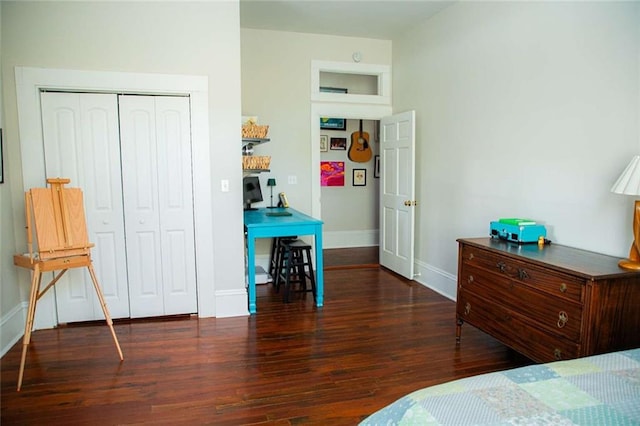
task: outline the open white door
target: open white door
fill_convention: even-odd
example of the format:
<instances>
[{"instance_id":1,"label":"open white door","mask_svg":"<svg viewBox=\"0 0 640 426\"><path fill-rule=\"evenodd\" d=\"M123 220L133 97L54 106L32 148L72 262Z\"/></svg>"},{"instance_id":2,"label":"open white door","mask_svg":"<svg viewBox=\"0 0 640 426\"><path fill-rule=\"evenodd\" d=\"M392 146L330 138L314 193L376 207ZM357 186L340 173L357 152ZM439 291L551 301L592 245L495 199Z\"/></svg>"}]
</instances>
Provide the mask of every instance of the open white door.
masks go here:
<instances>
[{"instance_id":1,"label":"open white door","mask_svg":"<svg viewBox=\"0 0 640 426\"><path fill-rule=\"evenodd\" d=\"M383 118L380 125L380 153L381 157L380 206L380 231L379 260L381 265L409 279L413 279L414 261L415 186L415 111L410 111Z\"/></svg>"}]
</instances>

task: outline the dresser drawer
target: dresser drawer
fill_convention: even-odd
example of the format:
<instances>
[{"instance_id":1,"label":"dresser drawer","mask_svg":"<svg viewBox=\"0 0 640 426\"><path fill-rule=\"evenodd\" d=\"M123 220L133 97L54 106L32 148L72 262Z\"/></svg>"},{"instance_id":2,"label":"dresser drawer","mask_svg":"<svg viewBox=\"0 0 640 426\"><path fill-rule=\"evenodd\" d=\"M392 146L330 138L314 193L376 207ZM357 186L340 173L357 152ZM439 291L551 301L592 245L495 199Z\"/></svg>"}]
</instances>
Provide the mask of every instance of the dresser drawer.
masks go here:
<instances>
[{"instance_id":1,"label":"dresser drawer","mask_svg":"<svg viewBox=\"0 0 640 426\"><path fill-rule=\"evenodd\" d=\"M556 296L583 303L583 295L584 281L578 277L546 269L524 262L509 258L499 254L469 246L462 246L461 258L463 265L471 265L491 271Z\"/></svg>"},{"instance_id":2,"label":"dresser drawer","mask_svg":"<svg viewBox=\"0 0 640 426\"><path fill-rule=\"evenodd\" d=\"M457 317L496 338L508 346L538 362L546 362L563 359L569 359L580 356L579 351L580 347L576 342L544 332L527 318L501 305L485 299L462 288L458 291L457 306Z\"/></svg>"},{"instance_id":3,"label":"dresser drawer","mask_svg":"<svg viewBox=\"0 0 640 426\"><path fill-rule=\"evenodd\" d=\"M459 279L460 287L470 293L476 294L492 303L501 305L525 318L529 318L531 324L537 323L548 331L576 342L580 341L582 314L582 307L579 303L538 291L531 286L525 285L518 281L497 273L489 272L483 269L469 265L464 265Z\"/></svg>"}]
</instances>

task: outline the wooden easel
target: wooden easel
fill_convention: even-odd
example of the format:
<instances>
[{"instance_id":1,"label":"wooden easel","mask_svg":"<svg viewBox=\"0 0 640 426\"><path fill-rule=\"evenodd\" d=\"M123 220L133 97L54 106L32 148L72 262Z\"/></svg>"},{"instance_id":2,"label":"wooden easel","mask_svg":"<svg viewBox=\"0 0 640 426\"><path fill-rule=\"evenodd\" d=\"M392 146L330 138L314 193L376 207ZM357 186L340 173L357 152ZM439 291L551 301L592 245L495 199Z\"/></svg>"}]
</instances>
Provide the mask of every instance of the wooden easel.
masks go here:
<instances>
[{"instance_id":1,"label":"wooden easel","mask_svg":"<svg viewBox=\"0 0 640 426\"><path fill-rule=\"evenodd\" d=\"M52 178L47 180L50 188L33 188L25 193L26 227L27 232L28 254L14 254L14 265L32 270L32 277L28 311L23 340L23 347L17 388L19 392L22 383L27 351L31 335L37 302L63 275L69 269L87 267L106 320L114 340L121 362L123 356L103 294L97 280L91 259L90 248L95 245L89 242L84 212L82 191L78 188L63 188L71 180L66 178ZM44 289L40 290L42 273L60 271ZM33 250L32 227L32 217L34 222L37 245L37 254Z\"/></svg>"}]
</instances>

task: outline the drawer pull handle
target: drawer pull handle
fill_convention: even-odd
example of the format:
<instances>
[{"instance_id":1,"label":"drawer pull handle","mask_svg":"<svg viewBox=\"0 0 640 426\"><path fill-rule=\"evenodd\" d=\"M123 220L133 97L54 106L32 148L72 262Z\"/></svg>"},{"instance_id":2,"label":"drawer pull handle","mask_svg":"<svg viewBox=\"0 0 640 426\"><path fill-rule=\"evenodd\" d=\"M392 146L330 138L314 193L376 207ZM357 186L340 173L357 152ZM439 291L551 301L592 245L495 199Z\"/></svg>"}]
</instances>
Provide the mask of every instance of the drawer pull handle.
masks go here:
<instances>
[{"instance_id":1,"label":"drawer pull handle","mask_svg":"<svg viewBox=\"0 0 640 426\"><path fill-rule=\"evenodd\" d=\"M567 289L567 285L565 283L561 283L560 287L560 291L563 293L566 293Z\"/></svg>"},{"instance_id":2,"label":"drawer pull handle","mask_svg":"<svg viewBox=\"0 0 640 426\"><path fill-rule=\"evenodd\" d=\"M566 312L564 311L560 311L558 317L557 327L559 328L563 328L566 324L568 321L568 316Z\"/></svg>"},{"instance_id":3,"label":"drawer pull handle","mask_svg":"<svg viewBox=\"0 0 640 426\"><path fill-rule=\"evenodd\" d=\"M523 280L529 278L528 274L526 271L526 270L519 268L518 271L518 276L520 280Z\"/></svg>"},{"instance_id":4,"label":"drawer pull handle","mask_svg":"<svg viewBox=\"0 0 640 426\"><path fill-rule=\"evenodd\" d=\"M469 275L468 279L468 283L471 283L469 284L473 283L474 279L473 275Z\"/></svg>"},{"instance_id":5,"label":"drawer pull handle","mask_svg":"<svg viewBox=\"0 0 640 426\"><path fill-rule=\"evenodd\" d=\"M496 265L499 270L504 273L506 270L506 264L503 262L498 262L497 265Z\"/></svg>"},{"instance_id":6,"label":"drawer pull handle","mask_svg":"<svg viewBox=\"0 0 640 426\"><path fill-rule=\"evenodd\" d=\"M465 312L464 310L465 315L469 315L469 314L471 310L471 305L468 301L465 305Z\"/></svg>"},{"instance_id":7,"label":"drawer pull handle","mask_svg":"<svg viewBox=\"0 0 640 426\"><path fill-rule=\"evenodd\" d=\"M556 348L554 350L554 356L555 360L561 360L562 358L562 351L560 349Z\"/></svg>"},{"instance_id":8,"label":"drawer pull handle","mask_svg":"<svg viewBox=\"0 0 640 426\"><path fill-rule=\"evenodd\" d=\"M469 253L469 257L468 255L469 260L473 260L474 259L474 255L473 253Z\"/></svg>"}]
</instances>

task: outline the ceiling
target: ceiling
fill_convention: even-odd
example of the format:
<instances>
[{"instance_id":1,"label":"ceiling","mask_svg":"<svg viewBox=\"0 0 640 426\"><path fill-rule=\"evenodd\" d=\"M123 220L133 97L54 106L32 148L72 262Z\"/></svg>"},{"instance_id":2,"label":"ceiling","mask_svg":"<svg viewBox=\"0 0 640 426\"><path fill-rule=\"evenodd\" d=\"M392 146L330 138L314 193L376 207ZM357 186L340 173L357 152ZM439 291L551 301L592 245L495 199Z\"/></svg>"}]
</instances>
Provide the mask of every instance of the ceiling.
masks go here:
<instances>
[{"instance_id":1,"label":"ceiling","mask_svg":"<svg viewBox=\"0 0 640 426\"><path fill-rule=\"evenodd\" d=\"M244 28L323 34L390 40L409 28L425 20L454 3L454 0L290 0L240 0L240 25Z\"/></svg>"}]
</instances>

